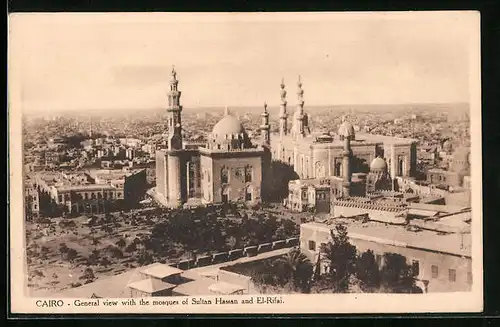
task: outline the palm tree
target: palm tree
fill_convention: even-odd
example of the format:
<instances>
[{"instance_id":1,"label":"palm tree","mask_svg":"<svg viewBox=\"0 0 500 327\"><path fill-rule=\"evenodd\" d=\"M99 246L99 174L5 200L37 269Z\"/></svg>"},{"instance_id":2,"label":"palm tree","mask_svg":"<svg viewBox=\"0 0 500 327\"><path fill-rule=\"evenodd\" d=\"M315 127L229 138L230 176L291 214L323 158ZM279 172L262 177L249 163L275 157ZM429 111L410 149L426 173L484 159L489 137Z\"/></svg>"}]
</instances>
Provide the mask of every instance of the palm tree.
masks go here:
<instances>
[{"instance_id":1,"label":"palm tree","mask_svg":"<svg viewBox=\"0 0 500 327\"><path fill-rule=\"evenodd\" d=\"M311 278L313 274L313 266L309 259L298 249L294 249L289 252L283 257L276 260L275 263L275 267L281 267L284 276L288 279L287 282L292 288L295 291L308 292L310 289L310 284Z\"/></svg>"}]
</instances>

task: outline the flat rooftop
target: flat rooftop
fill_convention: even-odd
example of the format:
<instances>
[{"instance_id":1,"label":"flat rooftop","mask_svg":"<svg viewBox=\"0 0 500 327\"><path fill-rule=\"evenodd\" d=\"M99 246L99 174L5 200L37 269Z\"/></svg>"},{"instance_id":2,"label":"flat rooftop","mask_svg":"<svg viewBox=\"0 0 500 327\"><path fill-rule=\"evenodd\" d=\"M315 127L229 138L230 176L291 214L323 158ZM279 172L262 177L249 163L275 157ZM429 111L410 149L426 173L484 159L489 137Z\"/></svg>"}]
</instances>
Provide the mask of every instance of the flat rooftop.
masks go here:
<instances>
[{"instance_id":1,"label":"flat rooftop","mask_svg":"<svg viewBox=\"0 0 500 327\"><path fill-rule=\"evenodd\" d=\"M218 282L213 284L208 287L209 291L216 293L227 295L233 294L239 291L241 291L245 290L245 288L239 285L234 284L220 281Z\"/></svg>"},{"instance_id":2,"label":"flat rooftop","mask_svg":"<svg viewBox=\"0 0 500 327\"><path fill-rule=\"evenodd\" d=\"M350 238L371 241L377 243L406 247L411 247L429 251L443 252L461 256L471 256L471 234L467 233L463 234L450 234L442 235L434 231L424 230L416 232L407 230L405 226L388 224L372 221L365 223L357 221L338 218L331 221L334 222L345 222L347 227ZM327 225L326 223L314 222L301 224L301 228L322 229L329 232L336 224Z\"/></svg>"},{"instance_id":3,"label":"flat rooftop","mask_svg":"<svg viewBox=\"0 0 500 327\"><path fill-rule=\"evenodd\" d=\"M150 265L140 271L143 274L156 278L161 279L174 275L180 274L184 271L182 270L168 265L166 264L157 263Z\"/></svg>"}]
</instances>

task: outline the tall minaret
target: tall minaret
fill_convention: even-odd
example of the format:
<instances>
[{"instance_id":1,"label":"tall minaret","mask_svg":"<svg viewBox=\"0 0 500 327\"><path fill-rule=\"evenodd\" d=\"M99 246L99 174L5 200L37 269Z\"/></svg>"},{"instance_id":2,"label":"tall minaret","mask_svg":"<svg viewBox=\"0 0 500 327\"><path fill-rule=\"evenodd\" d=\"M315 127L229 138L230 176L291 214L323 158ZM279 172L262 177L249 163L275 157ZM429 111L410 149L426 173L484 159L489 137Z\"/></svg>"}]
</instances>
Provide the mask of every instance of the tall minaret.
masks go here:
<instances>
[{"instance_id":1,"label":"tall minaret","mask_svg":"<svg viewBox=\"0 0 500 327\"><path fill-rule=\"evenodd\" d=\"M355 137L354 130L353 126L343 117L344 122L342 124L339 129L339 133L340 137L343 142L343 149L342 153L343 159L343 165L342 169L343 175L343 192L344 196L350 196L351 180L351 159L352 155L351 142Z\"/></svg>"},{"instance_id":2,"label":"tall minaret","mask_svg":"<svg viewBox=\"0 0 500 327\"><path fill-rule=\"evenodd\" d=\"M182 148L182 127L181 116L182 106L180 105L180 101L181 93L178 89L178 85L177 74L174 67L173 67L171 72L170 89L168 93L168 107L167 111L169 114L168 122L169 127L169 131L168 148L173 150Z\"/></svg>"},{"instance_id":3,"label":"tall minaret","mask_svg":"<svg viewBox=\"0 0 500 327\"><path fill-rule=\"evenodd\" d=\"M184 181L181 167L183 166L182 161L182 134L181 115L182 107L180 104L180 99L181 93L178 89L178 82L175 69L173 67L170 83L170 90L168 94L168 107L167 112L169 113L168 124L169 128L168 147L167 157L168 181L168 200L171 205L176 207L181 205L185 200L185 194L183 194L183 188L182 186Z\"/></svg>"},{"instance_id":4,"label":"tall minaret","mask_svg":"<svg viewBox=\"0 0 500 327\"><path fill-rule=\"evenodd\" d=\"M287 135L288 130L287 121L287 117L288 117L286 109L287 104L286 97L287 92L285 89L284 79L283 81L283 78L280 87L281 85L281 97L280 112L279 116L280 124L279 131L280 133L280 137Z\"/></svg>"},{"instance_id":5,"label":"tall minaret","mask_svg":"<svg viewBox=\"0 0 500 327\"><path fill-rule=\"evenodd\" d=\"M294 118L296 121L294 123L296 128L295 133L296 137L303 137L305 133L304 124L304 101L303 96L304 92L302 88L302 84L301 77L299 74L298 81L297 97L298 95L297 111L295 115L294 114Z\"/></svg>"},{"instance_id":6,"label":"tall minaret","mask_svg":"<svg viewBox=\"0 0 500 327\"><path fill-rule=\"evenodd\" d=\"M260 127L262 136L262 139L263 145L270 147L270 131L269 118L269 114L267 110L267 103L264 103L264 111L261 115L262 119L262 123Z\"/></svg>"}]
</instances>

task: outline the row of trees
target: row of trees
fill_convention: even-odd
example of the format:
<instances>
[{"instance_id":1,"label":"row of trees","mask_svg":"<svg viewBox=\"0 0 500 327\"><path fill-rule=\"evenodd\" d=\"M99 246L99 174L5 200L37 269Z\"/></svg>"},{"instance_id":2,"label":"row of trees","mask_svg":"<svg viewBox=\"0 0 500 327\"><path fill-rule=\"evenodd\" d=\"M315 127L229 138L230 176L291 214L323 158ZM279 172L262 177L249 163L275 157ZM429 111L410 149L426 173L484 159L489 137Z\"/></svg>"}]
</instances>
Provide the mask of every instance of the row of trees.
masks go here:
<instances>
[{"instance_id":1,"label":"row of trees","mask_svg":"<svg viewBox=\"0 0 500 327\"><path fill-rule=\"evenodd\" d=\"M364 292L409 293L419 293L423 291L415 285L415 276L417 272L413 270L412 266L407 264L404 256L394 253L385 253L383 257L384 264L380 267L373 252L369 250L358 255L356 247L349 242L346 226L337 225L336 230L331 233L332 241L322 246L320 252L320 257L315 267L306 256L297 249L291 250L286 256L265 263L252 273L254 281L258 284L279 287L290 291L303 293L329 291L336 293L343 293L352 292L358 287ZM325 266L329 267L325 271L320 269Z\"/></svg>"},{"instance_id":2,"label":"row of trees","mask_svg":"<svg viewBox=\"0 0 500 327\"><path fill-rule=\"evenodd\" d=\"M202 213L186 210L178 210L170 212L168 217L154 226L150 235L144 241L145 248L157 254L164 253L174 245L180 245L189 252L195 251L199 252L224 251L264 243L296 236L299 232L296 224L289 220L278 220L275 216L262 214L250 218L244 213L241 218L229 218L219 219L218 213L208 210Z\"/></svg>"}]
</instances>

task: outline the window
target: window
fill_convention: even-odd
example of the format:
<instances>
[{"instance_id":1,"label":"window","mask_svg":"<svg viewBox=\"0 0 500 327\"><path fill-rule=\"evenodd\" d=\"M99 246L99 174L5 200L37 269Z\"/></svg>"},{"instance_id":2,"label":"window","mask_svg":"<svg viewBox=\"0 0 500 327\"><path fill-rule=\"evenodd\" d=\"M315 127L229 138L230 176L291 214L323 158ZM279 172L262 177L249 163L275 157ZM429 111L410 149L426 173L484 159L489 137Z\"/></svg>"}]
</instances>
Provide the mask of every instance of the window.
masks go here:
<instances>
[{"instance_id":1,"label":"window","mask_svg":"<svg viewBox=\"0 0 500 327\"><path fill-rule=\"evenodd\" d=\"M431 268L431 272L432 278L438 278L438 266L434 265L432 265Z\"/></svg>"},{"instance_id":2,"label":"window","mask_svg":"<svg viewBox=\"0 0 500 327\"><path fill-rule=\"evenodd\" d=\"M340 176L341 174L341 164L340 162L336 162L335 167L335 174L333 175L337 176Z\"/></svg>"},{"instance_id":3,"label":"window","mask_svg":"<svg viewBox=\"0 0 500 327\"><path fill-rule=\"evenodd\" d=\"M59 195L58 197L58 201L61 202L63 202L63 198L62 195Z\"/></svg>"},{"instance_id":4,"label":"window","mask_svg":"<svg viewBox=\"0 0 500 327\"><path fill-rule=\"evenodd\" d=\"M93 191L91 194L91 199L96 199L96 195Z\"/></svg>"},{"instance_id":5,"label":"window","mask_svg":"<svg viewBox=\"0 0 500 327\"><path fill-rule=\"evenodd\" d=\"M109 198L112 199L113 198L113 194L111 191L109 194Z\"/></svg>"},{"instance_id":6,"label":"window","mask_svg":"<svg viewBox=\"0 0 500 327\"><path fill-rule=\"evenodd\" d=\"M419 261L417 260L412 260L412 268L413 276L418 276L420 274L419 267Z\"/></svg>"},{"instance_id":7,"label":"window","mask_svg":"<svg viewBox=\"0 0 500 327\"><path fill-rule=\"evenodd\" d=\"M225 184L229 183L229 176L228 169L226 168L222 168L221 171L221 183Z\"/></svg>"},{"instance_id":8,"label":"window","mask_svg":"<svg viewBox=\"0 0 500 327\"><path fill-rule=\"evenodd\" d=\"M314 251L316 250L316 242L312 240L311 239L308 243L308 246L309 250Z\"/></svg>"},{"instance_id":9,"label":"window","mask_svg":"<svg viewBox=\"0 0 500 327\"><path fill-rule=\"evenodd\" d=\"M252 181L252 168L251 166L247 166L246 168L245 166L245 183L253 182Z\"/></svg>"},{"instance_id":10,"label":"window","mask_svg":"<svg viewBox=\"0 0 500 327\"><path fill-rule=\"evenodd\" d=\"M108 195L105 191L103 194L103 198L106 199L107 199Z\"/></svg>"},{"instance_id":11,"label":"window","mask_svg":"<svg viewBox=\"0 0 500 327\"><path fill-rule=\"evenodd\" d=\"M98 192L97 195L98 199L101 199L102 197L102 196L101 192Z\"/></svg>"},{"instance_id":12,"label":"window","mask_svg":"<svg viewBox=\"0 0 500 327\"><path fill-rule=\"evenodd\" d=\"M449 269L449 281L451 282L455 282L456 280L456 270L454 269Z\"/></svg>"},{"instance_id":13,"label":"window","mask_svg":"<svg viewBox=\"0 0 500 327\"><path fill-rule=\"evenodd\" d=\"M229 202L229 190L226 188L225 187L222 191L221 198L222 198L222 202L225 203Z\"/></svg>"},{"instance_id":14,"label":"window","mask_svg":"<svg viewBox=\"0 0 500 327\"><path fill-rule=\"evenodd\" d=\"M36 204L33 206L34 210L37 210L37 205Z\"/></svg>"},{"instance_id":15,"label":"window","mask_svg":"<svg viewBox=\"0 0 500 327\"><path fill-rule=\"evenodd\" d=\"M84 196L85 200L88 200L88 193L84 193Z\"/></svg>"},{"instance_id":16,"label":"window","mask_svg":"<svg viewBox=\"0 0 500 327\"><path fill-rule=\"evenodd\" d=\"M120 193L122 192L118 192L117 195L118 198L120 198L122 194Z\"/></svg>"},{"instance_id":17,"label":"window","mask_svg":"<svg viewBox=\"0 0 500 327\"><path fill-rule=\"evenodd\" d=\"M252 193L250 188L248 186L245 190L245 201L252 201Z\"/></svg>"}]
</instances>

